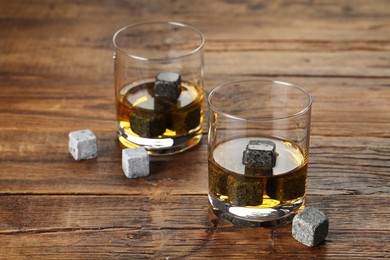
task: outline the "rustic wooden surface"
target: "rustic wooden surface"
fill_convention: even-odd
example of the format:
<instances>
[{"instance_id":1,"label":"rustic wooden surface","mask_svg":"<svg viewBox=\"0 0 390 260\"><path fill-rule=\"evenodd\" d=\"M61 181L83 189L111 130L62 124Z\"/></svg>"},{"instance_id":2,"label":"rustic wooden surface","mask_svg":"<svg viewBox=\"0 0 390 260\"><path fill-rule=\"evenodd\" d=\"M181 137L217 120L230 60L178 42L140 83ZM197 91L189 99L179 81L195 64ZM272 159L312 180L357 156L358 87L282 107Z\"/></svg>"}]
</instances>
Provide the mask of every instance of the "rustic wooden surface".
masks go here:
<instances>
[{"instance_id":1,"label":"rustic wooden surface","mask_svg":"<svg viewBox=\"0 0 390 260\"><path fill-rule=\"evenodd\" d=\"M259 1L221 0L183 1L124 1L45 1L0 0L0 259L7 259L176 259L229 258L246 259L279 258L311 259L316 258L356 259L390 258L390 0ZM308 205L313 205L326 212L330 220L330 230L326 241L317 247L309 248L294 240L291 234L291 225L273 229L249 228L236 228L221 222L208 212L206 147L207 143L206 121L203 141L198 147L180 155L153 159L151 176L133 180L126 178L121 169L120 147L116 138L111 37L115 31L126 24L150 19L182 21L198 27L206 36L206 93L217 85L230 80L251 77L279 79L302 85L314 97L308 188ZM98 137L99 157L95 160L75 162L67 152L68 132L84 128L91 128Z\"/></svg>"}]
</instances>

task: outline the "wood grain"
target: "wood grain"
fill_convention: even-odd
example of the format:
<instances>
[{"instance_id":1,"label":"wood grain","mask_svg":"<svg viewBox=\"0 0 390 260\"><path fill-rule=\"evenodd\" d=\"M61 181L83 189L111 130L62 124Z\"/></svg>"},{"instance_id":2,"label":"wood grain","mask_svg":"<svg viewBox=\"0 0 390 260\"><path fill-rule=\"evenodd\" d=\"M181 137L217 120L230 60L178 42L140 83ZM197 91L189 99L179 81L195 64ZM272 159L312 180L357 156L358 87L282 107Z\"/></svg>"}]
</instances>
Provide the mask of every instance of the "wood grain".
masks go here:
<instances>
[{"instance_id":1,"label":"wood grain","mask_svg":"<svg viewBox=\"0 0 390 260\"><path fill-rule=\"evenodd\" d=\"M385 259L390 258L390 208L387 202L390 194L390 2L386 0L262 1L255 0L177 1L140 0L96 1L0 1L0 259L263 259ZM292 238L290 225L273 229L237 228L222 222L208 211L207 190L207 116L203 124L204 137L200 145L180 155L152 158L150 177L128 180L121 170L121 147L117 141L113 85L112 38L115 31L124 25L144 20L172 20L191 24L200 29L206 37L205 58L205 97L215 86L231 80L254 78L276 79L297 84L306 89L313 97L307 204L318 207L330 217L330 231L325 243L309 249ZM98 137L99 156L94 160L75 162L68 152L68 132L84 128L91 128ZM207 103L205 98L204 107L207 115Z\"/></svg>"},{"instance_id":2,"label":"wood grain","mask_svg":"<svg viewBox=\"0 0 390 260\"><path fill-rule=\"evenodd\" d=\"M194 195L152 193L149 195L137 194L133 196L121 195L102 196L98 195L86 195L82 196L72 195L10 195L0 200L2 211L0 215L2 219L0 235L4 235L16 233L21 234L53 232L57 229L71 230L84 229L107 229L112 228L135 229L139 228L150 229L201 229L205 227L213 227L235 229L229 224L225 224L212 217L208 212L208 200L206 195L192 194ZM329 217L332 230L352 229L357 232L390 230L390 222L380 223L371 221L376 216L386 215L383 209L389 209L385 204L383 208L375 208L370 205L381 204L385 196L376 195L367 200L365 195L357 195L353 197L357 200L347 200L338 194L322 195L314 195L308 194L308 201L325 212ZM184 218L183 215L191 213L192 218ZM343 220L339 216L349 216ZM360 216L367 208L371 209ZM273 229L263 229L269 231Z\"/></svg>"},{"instance_id":3,"label":"wood grain","mask_svg":"<svg viewBox=\"0 0 390 260\"><path fill-rule=\"evenodd\" d=\"M289 226L273 229L237 228L221 223L207 212L207 196L152 196L109 196L11 196L0 204L3 209L1 216L2 220L0 239L3 246L3 256L12 256L12 247L23 246L22 253L33 256L57 254L56 258L64 259L73 255L69 251L80 254L79 256L97 258L105 257L121 248L113 257L133 257L137 256L150 257L184 257L205 258L210 257L255 258L267 256L310 258L315 254L323 257L329 251L340 257L359 257L363 251L377 257L385 257L389 253L388 234L390 227L388 223L373 223L372 219L385 214L379 209L372 209L366 214L360 214L373 205L380 204L385 197L372 196L368 202L365 196L356 196L356 200L348 201L338 196L310 196L309 201L325 212L330 217L330 232L325 242L316 248L308 248L293 240ZM366 245L368 239L374 239L379 242L374 245ZM14 236L18 238L14 245L10 243L9 236ZM38 244L48 240L53 242L41 248ZM345 252L352 241L354 247ZM184 214L191 214L191 218L184 218ZM136 254L137 248L146 250ZM187 209L182 205L193 205ZM240 250L236 250L234 246L241 246ZM33 243L26 243L32 239Z\"/></svg>"},{"instance_id":4,"label":"wood grain","mask_svg":"<svg viewBox=\"0 0 390 260\"><path fill-rule=\"evenodd\" d=\"M152 192L159 186L163 187L169 194L196 194L201 195L207 193L207 141L205 136L199 146L185 153L166 158L152 158L151 169L151 176L142 179L128 180L123 174L121 167L121 151L114 132L97 132L99 159L87 161L77 162L68 153L67 142L68 138L65 133L28 133L27 137L37 141L26 145L28 138L13 142L12 146L1 145L2 153L2 172L10 174L4 174L0 183L0 190L5 193L16 194L30 193L39 194L136 194ZM390 153L388 141L384 143L382 138L349 137L313 136L311 141L308 189L311 194L387 194L389 190L388 183L390 179L389 169L390 165L388 158ZM23 132L13 132L20 136L23 136ZM3 142L8 139L4 136Z\"/></svg>"}]
</instances>

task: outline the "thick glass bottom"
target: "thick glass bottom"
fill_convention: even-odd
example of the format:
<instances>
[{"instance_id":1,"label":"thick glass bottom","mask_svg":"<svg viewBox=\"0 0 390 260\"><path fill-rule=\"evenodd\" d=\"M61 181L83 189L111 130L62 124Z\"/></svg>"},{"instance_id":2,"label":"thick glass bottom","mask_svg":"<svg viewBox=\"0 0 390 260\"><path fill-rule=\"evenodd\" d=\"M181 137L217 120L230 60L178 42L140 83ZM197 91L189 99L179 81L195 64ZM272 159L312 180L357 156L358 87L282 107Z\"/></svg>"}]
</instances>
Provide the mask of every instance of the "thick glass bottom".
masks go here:
<instances>
[{"instance_id":1,"label":"thick glass bottom","mask_svg":"<svg viewBox=\"0 0 390 260\"><path fill-rule=\"evenodd\" d=\"M154 156L158 156L169 155L179 153L189 149L193 147L200 142L202 137L202 133L201 128L200 130L189 134L184 136L180 136L160 138L145 138L128 134L124 131L120 131L118 136L120 143L124 146L128 148L145 147L149 154Z\"/></svg>"},{"instance_id":2,"label":"thick glass bottom","mask_svg":"<svg viewBox=\"0 0 390 260\"><path fill-rule=\"evenodd\" d=\"M248 207L241 207L235 206L220 200L216 198L209 194L209 199L211 211L220 219L224 221L232 224L238 227L272 227L279 226L291 223L294 216L305 204L305 196L289 204L270 208Z\"/></svg>"}]
</instances>

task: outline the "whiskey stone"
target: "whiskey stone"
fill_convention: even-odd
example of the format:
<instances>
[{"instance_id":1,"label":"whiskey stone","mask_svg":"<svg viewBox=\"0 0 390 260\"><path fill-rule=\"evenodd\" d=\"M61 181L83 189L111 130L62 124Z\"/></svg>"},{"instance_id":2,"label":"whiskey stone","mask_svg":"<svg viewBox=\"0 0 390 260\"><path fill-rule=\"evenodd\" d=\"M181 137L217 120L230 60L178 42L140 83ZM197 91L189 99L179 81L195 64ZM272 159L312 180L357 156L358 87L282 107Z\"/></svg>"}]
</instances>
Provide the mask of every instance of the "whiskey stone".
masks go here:
<instances>
[{"instance_id":1,"label":"whiskey stone","mask_svg":"<svg viewBox=\"0 0 390 260\"><path fill-rule=\"evenodd\" d=\"M208 180L209 188L210 192L218 196L222 195L226 195L226 185L227 174L221 169L220 168L209 161L208 166Z\"/></svg>"},{"instance_id":2,"label":"whiskey stone","mask_svg":"<svg viewBox=\"0 0 390 260\"><path fill-rule=\"evenodd\" d=\"M128 178L134 178L148 176L150 172L149 161L149 156L145 148L143 147L139 147L137 148L127 148L122 150L122 167L125 174Z\"/></svg>"},{"instance_id":3,"label":"whiskey stone","mask_svg":"<svg viewBox=\"0 0 390 260\"><path fill-rule=\"evenodd\" d=\"M179 97L181 90L181 78L180 74L173 72L162 72L157 75L155 82L154 88L155 96L165 97L170 99L175 100Z\"/></svg>"},{"instance_id":4,"label":"whiskey stone","mask_svg":"<svg viewBox=\"0 0 390 260\"><path fill-rule=\"evenodd\" d=\"M259 167L247 167L246 165L244 172L247 175L255 175L272 176L273 174L273 169L268 169L264 170L263 168Z\"/></svg>"},{"instance_id":5,"label":"whiskey stone","mask_svg":"<svg viewBox=\"0 0 390 260\"><path fill-rule=\"evenodd\" d=\"M276 176L268 179L266 186L266 192L269 197L281 201L285 201L290 200L297 199L305 195L306 189L307 169L307 165L296 172L280 176Z\"/></svg>"},{"instance_id":6,"label":"whiskey stone","mask_svg":"<svg viewBox=\"0 0 390 260\"><path fill-rule=\"evenodd\" d=\"M164 113L160 112L136 107L130 114L130 118L129 119L130 123L130 127L133 132L137 134L141 137L147 138L156 137L163 134L167 127L167 121Z\"/></svg>"},{"instance_id":7,"label":"whiskey stone","mask_svg":"<svg viewBox=\"0 0 390 260\"><path fill-rule=\"evenodd\" d=\"M194 102L186 106L179 108L173 110L169 119L168 128L174 131L179 135L183 134L187 134L190 130L197 128L200 124L201 116L201 110L200 105Z\"/></svg>"},{"instance_id":8,"label":"whiskey stone","mask_svg":"<svg viewBox=\"0 0 390 260\"><path fill-rule=\"evenodd\" d=\"M96 158L97 156L97 146L96 137L92 131L88 129L83 129L85 130L81 130L70 132L69 135L69 150L70 154L74 157L75 160L89 159Z\"/></svg>"},{"instance_id":9,"label":"whiskey stone","mask_svg":"<svg viewBox=\"0 0 390 260\"><path fill-rule=\"evenodd\" d=\"M256 206L262 204L263 196L263 183L262 179L249 178L242 176L237 176L229 175L227 178L227 194L229 198L231 203L236 206Z\"/></svg>"},{"instance_id":10,"label":"whiskey stone","mask_svg":"<svg viewBox=\"0 0 390 260\"><path fill-rule=\"evenodd\" d=\"M163 112L168 120L171 116L171 112L179 107L180 101L178 100L174 100L162 97L160 97L156 96L155 98L154 96L154 111L161 112Z\"/></svg>"},{"instance_id":11,"label":"whiskey stone","mask_svg":"<svg viewBox=\"0 0 390 260\"><path fill-rule=\"evenodd\" d=\"M251 168L255 168L265 170L270 170L275 166L276 162L276 151L275 153L276 145L272 141L262 140L250 140L248 145L247 145L246 149L243 153L243 157L242 162L245 166Z\"/></svg>"},{"instance_id":12,"label":"whiskey stone","mask_svg":"<svg viewBox=\"0 0 390 260\"><path fill-rule=\"evenodd\" d=\"M292 224L292 234L294 238L303 244L310 247L315 246L321 243L326 237L328 233L329 223L328 219L324 213L313 207L307 207L294 217Z\"/></svg>"}]
</instances>

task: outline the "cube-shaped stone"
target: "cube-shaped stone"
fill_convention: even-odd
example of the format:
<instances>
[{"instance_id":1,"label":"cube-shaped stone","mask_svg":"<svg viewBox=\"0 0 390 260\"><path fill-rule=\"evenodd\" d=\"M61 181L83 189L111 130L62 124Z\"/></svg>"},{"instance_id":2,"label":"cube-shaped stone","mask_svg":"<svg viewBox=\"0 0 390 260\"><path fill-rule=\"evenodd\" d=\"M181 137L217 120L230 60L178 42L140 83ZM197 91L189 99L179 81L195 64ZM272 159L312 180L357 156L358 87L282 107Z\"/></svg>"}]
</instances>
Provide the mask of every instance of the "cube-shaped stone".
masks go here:
<instances>
[{"instance_id":1,"label":"cube-shaped stone","mask_svg":"<svg viewBox=\"0 0 390 260\"><path fill-rule=\"evenodd\" d=\"M165 113L167 120L171 117L171 112L177 109L180 105L180 100L174 100L162 97L156 96L154 99L154 111L162 112Z\"/></svg>"},{"instance_id":2,"label":"cube-shaped stone","mask_svg":"<svg viewBox=\"0 0 390 260\"><path fill-rule=\"evenodd\" d=\"M263 180L261 179L242 176L236 175L229 175L227 178L227 194L231 203L236 206L256 206L262 204L263 198Z\"/></svg>"},{"instance_id":3,"label":"cube-shaped stone","mask_svg":"<svg viewBox=\"0 0 390 260\"><path fill-rule=\"evenodd\" d=\"M129 119L130 123L130 127L133 132L137 134L141 137L149 138L158 136L163 134L167 127L167 122L165 114L162 112L135 107L131 112Z\"/></svg>"},{"instance_id":4,"label":"cube-shaped stone","mask_svg":"<svg viewBox=\"0 0 390 260\"><path fill-rule=\"evenodd\" d=\"M284 175L276 176L272 177L267 180L266 189L266 193L270 198L275 199L281 201L285 201L297 199L305 195L306 189L307 169L307 165L300 169L290 173Z\"/></svg>"},{"instance_id":5,"label":"cube-shaped stone","mask_svg":"<svg viewBox=\"0 0 390 260\"><path fill-rule=\"evenodd\" d=\"M186 134L191 130L199 127L201 120L201 108L199 103L194 102L189 105L172 110L171 115L168 121L168 128L174 131L179 135Z\"/></svg>"},{"instance_id":6,"label":"cube-shaped stone","mask_svg":"<svg viewBox=\"0 0 390 260\"><path fill-rule=\"evenodd\" d=\"M276 163L276 159L277 155L275 150L276 146L274 142L266 140L250 140L247 146L245 151L243 152L243 156L242 163L247 167L252 168L256 168L265 170L269 170L274 167Z\"/></svg>"},{"instance_id":7,"label":"cube-shaped stone","mask_svg":"<svg viewBox=\"0 0 390 260\"><path fill-rule=\"evenodd\" d=\"M143 147L139 147L137 148L127 148L122 150L122 168L125 174L128 178L134 178L148 176L150 172L149 160L149 156L145 148Z\"/></svg>"},{"instance_id":8,"label":"cube-shaped stone","mask_svg":"<svg viewBox=\"0 0 390 260\"><path fill-rule=\"evenodd\" d=\"M247 175L255 175L272 176L273 174L273 169L264 169L261 167L247 167L246 165L244 173Z\"/></svg>"},{"instance_id":9,"label":"cube-shaped stone","mask_svg":"<svg viewBox=\"0 0 390 260\"><path fill-rule=\"evenodd\" d=\"M75 160L89 159L96 158L97 156L97 141L96 137L93 132L89 129L83 129L85 130L81 130L70 132L69 135L69 150L70 154L74 157Z\"/></svg>"},{"instance_id":10,"label":"cube-shaped stone","mask_svg":"<svg viewBox=\"0 0 390 260\"><path fill-rule=\"evenodd\" d=\"M155 96L163 97L174 100L178 98L181 92L181 75L175 72L162 72L157 75L155 82L154 88L154 92Z\"/></svg>"},{"instance_id":11,"label":"cube-shaped stone","mask_svg":"<svg viewBox=\"0 0 390 260\"><path fill-rule=\"evenodd\" d=\"M324 213L313 207L307 207L304 209L294 217L292 224L292 234L294 238L303 244L310 247L315 246L321 243L326 237L328 233L329 223L328 219Z\"/></svg>"},{"instance_id":12,"label":"cube-shaped stone","mask_svg":"<svg viewBox=\"0 0 390 260\"><path fill-rule=\"evenodd\" d=\"M226 183L227 175L226 171L225 171L219 167L214 163L209 161L208 166L208 179L209 191L215 195L218 196L222 195L226 196Z\"/></svg>"}]
</instances>

